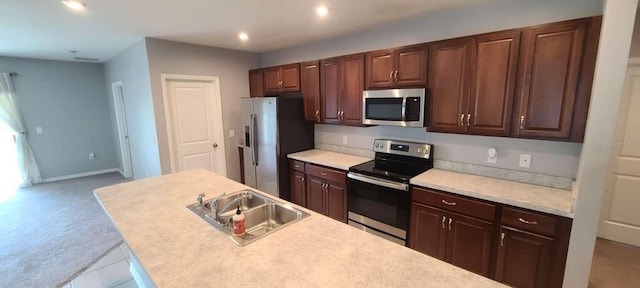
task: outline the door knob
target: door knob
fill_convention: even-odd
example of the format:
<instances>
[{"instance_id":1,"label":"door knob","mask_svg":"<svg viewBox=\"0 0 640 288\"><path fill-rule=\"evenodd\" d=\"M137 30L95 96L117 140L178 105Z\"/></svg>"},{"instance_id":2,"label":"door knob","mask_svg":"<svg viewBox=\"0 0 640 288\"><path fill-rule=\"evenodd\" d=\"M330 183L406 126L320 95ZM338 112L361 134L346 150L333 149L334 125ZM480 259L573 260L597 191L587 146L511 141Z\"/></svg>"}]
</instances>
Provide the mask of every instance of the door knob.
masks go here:
<instances>
[{"instance_id":1,"label":"door knob","mask_svg":"<svg viewBox=\"0 0 640 288\"><path fill-rule=\"evenodd\" d=\"M217 142L216 144L215 142L213 145L214 148L217 148L218 146Z\"/></svg>"}]
</instances>

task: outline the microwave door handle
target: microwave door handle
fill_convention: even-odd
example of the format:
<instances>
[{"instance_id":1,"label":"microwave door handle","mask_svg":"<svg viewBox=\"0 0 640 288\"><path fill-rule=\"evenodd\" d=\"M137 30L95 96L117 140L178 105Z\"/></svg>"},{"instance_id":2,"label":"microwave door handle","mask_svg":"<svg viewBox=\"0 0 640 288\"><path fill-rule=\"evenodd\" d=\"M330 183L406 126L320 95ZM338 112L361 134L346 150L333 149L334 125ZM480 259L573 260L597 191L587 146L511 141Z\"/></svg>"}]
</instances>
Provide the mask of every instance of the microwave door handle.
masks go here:
<instances>
[{"instance_id":1,"label":"microwave door handle","mask_svg":"<svg viewBox=\"0 0 640 288\"><path fill-rule=\"evenodd\" d=\"M405 122L406 122L406 104L407 98L405 97L403 97L402 104L401 112L402 114L402 121Z\"/></svg>"}]
</instances>

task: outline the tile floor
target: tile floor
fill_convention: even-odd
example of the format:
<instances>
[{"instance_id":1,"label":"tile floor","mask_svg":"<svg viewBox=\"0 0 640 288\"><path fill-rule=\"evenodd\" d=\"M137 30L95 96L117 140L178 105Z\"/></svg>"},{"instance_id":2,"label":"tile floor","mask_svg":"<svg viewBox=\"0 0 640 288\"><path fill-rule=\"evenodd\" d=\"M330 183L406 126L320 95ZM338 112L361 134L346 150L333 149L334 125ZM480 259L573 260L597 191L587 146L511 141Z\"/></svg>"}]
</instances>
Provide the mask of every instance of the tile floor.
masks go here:
<instances>
[{"instance_id":1,"label":"tile floor","mask_svg":"<svg viewBox=\"0 0 640 288\"><path fill-rule=\"evenodd\" d=\"M130 255L129 247L125 243L113 249L106 255L80 275L62 288L136 288L138 287L133 279L133 277L129 271Z\"/></svg>"}]
</instances>

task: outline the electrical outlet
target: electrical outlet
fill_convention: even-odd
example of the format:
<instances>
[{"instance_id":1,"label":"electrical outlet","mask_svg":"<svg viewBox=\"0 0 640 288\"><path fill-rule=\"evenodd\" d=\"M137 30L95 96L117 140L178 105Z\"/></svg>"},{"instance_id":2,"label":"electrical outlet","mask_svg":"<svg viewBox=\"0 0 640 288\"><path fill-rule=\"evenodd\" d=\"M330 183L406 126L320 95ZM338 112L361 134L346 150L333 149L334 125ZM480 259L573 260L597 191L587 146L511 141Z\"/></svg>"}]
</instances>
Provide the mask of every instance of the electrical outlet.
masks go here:
<instances>
[{"instance_id":1,"label":"electrical outlet","mask_svg":"<svg viewBox=\"0 0 640 288\"><path fill-rule=\"evenodd\" d=\"M342 144L346 145L347 143L348 145L348 137L347 135L343 135Z\"/></svg>"},{"instance_id":2,"label":"electrical outlet","mask_svg":"<svg viewBox=\"0 0 640 288\"><path fill-rule=\"evenodd\" d=\"M39 134L43 134L43 128L41 127L36 127L36 133Z\"/></svg>"},{"instance_id":3,"label":"electrical outlet","mask_svg":"<svg viewBox=\"0 0 640 288\"><path fill-rule=\"evenodd\" d=\"M235 131L233 130L229 130L229 137L231 137L231 138L235 137Z\"/></svg>"},{"instance_id":4,"label":"electrical outlet","mask_svg":"<svg viewBox=\"0 0 640 288\"><path fill-rule=\"evenodd\" d=\"M90 152L89 155L89 159L93 160L94 158L95 160L95 153L94 152Z\"/></svg>"},{"instance_id":5,"label":"electrical outlet","mask_svg":"<svg viewBox=\"0 0 640 288\"><path fill-rule=\"evenodd\" d=\"M529 154L520 154L520 159L519 166L525 168L530 168L531 164L531 155Z\"/></svg>"}]
</instances>

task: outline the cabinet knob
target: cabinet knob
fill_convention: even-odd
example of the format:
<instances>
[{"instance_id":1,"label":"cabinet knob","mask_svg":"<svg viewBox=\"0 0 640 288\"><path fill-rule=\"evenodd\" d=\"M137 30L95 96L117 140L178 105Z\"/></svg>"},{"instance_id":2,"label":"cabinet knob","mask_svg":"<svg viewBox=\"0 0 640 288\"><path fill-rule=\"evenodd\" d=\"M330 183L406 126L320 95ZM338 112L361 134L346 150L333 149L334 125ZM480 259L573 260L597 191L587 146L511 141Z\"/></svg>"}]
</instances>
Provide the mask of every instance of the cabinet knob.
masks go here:
<instances>
[{"instance_id":1,"label":"cabinet knob","mask_svg":"<svg viewBox=\"0 0 640 288\"><path fill-rule=\"evenodd\" d=\"M501 233L500 244L501 247L504 247L504 243L505 233Z\"/></svg>"},{"instance_id":2,"label":"cabinet knob","mask_svg":"<svg viewBox=\"0 0 640 288\"><path fill-rule=\"evenodd\" d=\"M466 122L467 120L467 126L470 126L470 122L471 114L467 114Z\"/></svg>"},{"instance_id":3,"label":"cabinet knob","mask_svg":"<svg viewBox=\"0 0 640 288\"><path fill-rule=\"evenodd\" d=\"M520 129L525 129L525 116L521 116L520 119Z\"/></svg>"},{"instance_id":4,"label":"cabinet knob","mask_svg":"<svg viewBox=\"0 0 640 288\"><path fill-rule=\"evenodd\" d=\"M390 72L389 77L389 81L392 82L393 82L393 78L394 72L393 70L391 71Z\"/></svg>"},{"instance_id":5,"label":"cabinet knob","mask_svg":"<svg viewBox=\"0 0 640 288\"><path fill-rule=\"evenodd\" d=\"M394 73L394 82L398 82L398 72L397 69Z\"/></svg>"},{"instance_id":6,"label":"cabinet knob","mask_svg":"<svg viewBox=\"0 0 640 288\"><path fill-rule=\"evenodd\" d=\"M212 147L213 146L215 148L219 147L218 146L218 144L217 143L213 143Z\"/></svg>"},{"instance_id":7,"label":"cabinet knob","mask_svg":"<svg viewBox=\"0 0 640 288\"><path fill-rule=\"evenodd\" d=\"M448 230L451 231L452 229L452 225L451 227L452 222L452 218L449 218L448 225Z\"/></svg>"},{"instance_id":8,"label":"cabinet knob","mask_svg":"<svg viewBox=\"0 0 640 288\"><path fill-rule=\"evenodd\" d=\"M462 114L461 113L460 119L459 126L464 126L464 116L466 115Z\"/></svg>"},{"instance_id":9,"label":"cabinet knob","mask_svg":"<svg viewBox=\"0 0 640 288\"><path fill-rule=\"evenodd\" d=\"M442 219L442 224L441 222L442 229L445 229L445 226L446 216L443 216Z\"/></svg>"}]
</instances>

